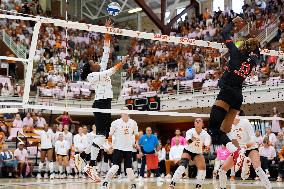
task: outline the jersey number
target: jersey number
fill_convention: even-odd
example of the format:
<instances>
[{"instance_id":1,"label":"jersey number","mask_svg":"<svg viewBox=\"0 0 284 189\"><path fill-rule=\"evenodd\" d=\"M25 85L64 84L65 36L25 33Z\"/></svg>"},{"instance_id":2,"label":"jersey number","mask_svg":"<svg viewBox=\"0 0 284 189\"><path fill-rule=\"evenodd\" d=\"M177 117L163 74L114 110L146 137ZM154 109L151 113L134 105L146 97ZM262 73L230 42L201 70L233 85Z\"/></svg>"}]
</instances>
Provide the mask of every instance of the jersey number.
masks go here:
<instances>
[{"instance_id":1,"label":"jersey number","mask_svg":"<svg viewBox=\"0 0 284 189\"><path fill-rule=\"evenodd\" d=\"M236 70L235 69L235 73L240 76L245 78L246 77L248 76L251 70L251 65L247 63L242 63L242 64L239 70L238 71Z\"/></svg>"},{"instance_id":2,"label":"jersey number","mask_svg":"<svg viewBox=\"0 0 284 189\"><path fill-rule=\"evenodd\" d=\"M129 134L129 130L128 129L124 129L124 134L126 134L124 135Z\"/></svg>"}]
</instances>

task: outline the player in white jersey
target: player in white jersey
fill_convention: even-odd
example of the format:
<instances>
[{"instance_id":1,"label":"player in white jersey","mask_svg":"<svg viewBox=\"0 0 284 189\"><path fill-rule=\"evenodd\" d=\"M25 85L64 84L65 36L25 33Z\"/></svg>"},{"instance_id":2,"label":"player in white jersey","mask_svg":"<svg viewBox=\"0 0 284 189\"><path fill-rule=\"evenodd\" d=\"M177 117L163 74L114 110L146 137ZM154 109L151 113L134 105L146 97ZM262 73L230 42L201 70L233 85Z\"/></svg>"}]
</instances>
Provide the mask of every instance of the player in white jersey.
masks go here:
<instances>
[{"instance_id":1,"label":"player in white jersey","mask_svg":"<svg viewBox=\"0 0 284 189\"><path fill-rule=\"evenodd\" d=\"M54 134L47 124L45 124L43 130L34 130L32 131L40 136L41 144L40 148L41 150L41 154L40 161L38 169L38 173L37 178L41 178L41 172L43 171L43 167L45 162L46 157L47 158L46 165L47 171L49 168L50 174L50 179L54 179L55 176L53 172L54 172L53 157L53 146Z\"/></svg>"},{"instance_id":2,"label":"player in white jersey","mask_svg":"<svg viewBox=\"0 0 284 189\"><path fill-rule=\"evenodd\" d=\"M58 139L55 143L55 151L57 159L58 166L60 175L59 174L59 178L64 178L63 169L63 165L66 169L67 175L70 179L71 178L70 175L71 170L70 169L68 155L70 147L70 145L68 141L64 139L63 133L59 133L58 138Z\"/></svg>"},{"instance_id":3,"label":"player in white jersey","mask_svg":"<svg viewBox=\"0 0 284 189\"><path fill-rule=\"evenodd\" d=\"M180 161L180 165L174 174L171 182L169 186L169 189L173 189L175 186L177 181L180 179L187 168L189 164L189 160L193 161L197 168L196 185L195 189L196 188L201 188L201 187L206 176L206 165L204 155L203 157L204 145L206 151L209 151L210 146L211 142L211 138L210 136L206 131L202 129L204 125L203 120L200 118L196 118L194 124L195 128L189 129L186 133L186 139L188 143L185 147Z\"/></svg>"},{"instance_id":4,"label":"player in white jersey","mask_svg":"<svg viewBox=\"0 0 284 189\"><path fill-rule=\"evenodd\" d=\"M244 155L243 165L236 165L238 166L234 169L237 169L242 166L242 171L241 175L242 179L247 179L249 175L250 166L251 162L256 173L259 177L262 184L266 189L272 189L271 184L267 176L261 167L260 154L259 156L258 146L256 141L254 129L253 128L248 119L240 119L238 115L234 121L231 132L228 135L231 140L236 140L239 144L241 148L241 153L245 154ZM219 171L219 175L220 187L221 189L225 189L226 187L227 175L226 176L227 171L233 167L234 167L234 164L233 157L231 156L227 158L227 159L221 167Z\"/></svg>"},{"instance_id":5,"label":"player in white jersey","mask_svg":"<svg viewBox=\"0 0 284 189\"><path fill-rule=\"evenodd\" d=\"M102 183L101 188L103 189L107 189L110 181L117 172L119 170L119 166L121 163L122 159L124 159L124 165L126 169L126 172L127 176L131 183L131 189L135 189L136 188L136 184L134 183L135 177L132 167L132 155L133 145L135 145L133 142L133 135L136 136L136 141L138 138L138 127L136 121L135 121L131 119L130 118L128 114L121 114L121 118L116 120L112 122L110 130L109 137L110 141L114 136L115 140L113 142L113 165L109 170L106 175L105 179Z\"/></svg>"},{"instance_id":6,"label":"player in white jersey","mask_svg":"<svg viewBox=\"0 0 284 189\"><path fill-rule=\"evenodd\" d=\"M75 154L79 154L78 155L83 152L87 148L88 144L88 140L86 135L84 134L83 133L83 129L84 128L80 127L78 129L78 135L77 133L74 137L74 142ZM85 162L81 162L83 163L79 165L81 166L77 166L77 170L79 174L79 177L83 177L84 179L84 173L82 176L83 170L83 169L85 166ZM76 173L76 179L78 175Z\"/></svg>"}]
</instances>

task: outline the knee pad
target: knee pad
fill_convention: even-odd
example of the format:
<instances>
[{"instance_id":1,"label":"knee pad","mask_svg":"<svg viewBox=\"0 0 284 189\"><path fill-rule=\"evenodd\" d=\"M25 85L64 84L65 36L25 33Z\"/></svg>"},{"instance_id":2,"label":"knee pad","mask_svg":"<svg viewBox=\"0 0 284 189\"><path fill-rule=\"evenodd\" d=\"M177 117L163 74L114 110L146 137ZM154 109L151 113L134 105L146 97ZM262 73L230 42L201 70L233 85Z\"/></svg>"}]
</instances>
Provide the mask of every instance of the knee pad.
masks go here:
<instances>
[{"instance_id":1,"label":"knee pad","mask_svg":"<svg viewBox=\"0 0 284 189\"><path fill-rule=\"evenodd\" d=\"M53 173L54 169L54 166L52 161L50 162L49 163L49 169L50 173Z\"/></svg>"},{"instance_id":2,"label":"knee pad","mask_svg":"<svg viewBox=\"0 0 284 189\"><path fill-rule=\"evenodd\" d=\"M180 166L182 166L186 169L187 168L189 164L189 160L186 158L182 158L180 161Z\"/></svg>"},{"instance_id":3,"label":"knee pad","mask_svg":"<svg viewBox=\"0 0 284 189\"><path fill-rule=\"evenodd\" d=\"M130 181L133 181L135 178L135 176L132 168L127 168L126 171L127 176Z\"/></svg>"},{"instance_id":4,"label":"knee pad","mask_svg":"<svg viewBox=\"0 0 284 189\"><path fill-rule=\"evenodd\" d=\"M205 180L206 176L206 170L198 170L196 178L198 180Z\"/></svg>"}]
</instances>

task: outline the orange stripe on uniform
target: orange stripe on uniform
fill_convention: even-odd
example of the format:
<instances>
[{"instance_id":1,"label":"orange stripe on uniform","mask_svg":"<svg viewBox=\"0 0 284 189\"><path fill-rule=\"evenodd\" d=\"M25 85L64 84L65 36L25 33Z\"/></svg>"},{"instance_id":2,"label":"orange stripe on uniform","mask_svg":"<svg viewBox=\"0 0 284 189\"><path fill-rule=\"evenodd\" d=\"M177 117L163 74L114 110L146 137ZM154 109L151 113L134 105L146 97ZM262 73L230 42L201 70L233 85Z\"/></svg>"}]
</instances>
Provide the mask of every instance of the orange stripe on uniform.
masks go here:
<instances>
[{"instance_id":1,"label":"orange stripe on uniform","mask_svg":"<svg viewBox=\"0 0 284 189\"><path fill-rule=\"evenodd\" d=\"M231 40L226 40L225 43L234 42Z\"/></svg>"}]
</instances>

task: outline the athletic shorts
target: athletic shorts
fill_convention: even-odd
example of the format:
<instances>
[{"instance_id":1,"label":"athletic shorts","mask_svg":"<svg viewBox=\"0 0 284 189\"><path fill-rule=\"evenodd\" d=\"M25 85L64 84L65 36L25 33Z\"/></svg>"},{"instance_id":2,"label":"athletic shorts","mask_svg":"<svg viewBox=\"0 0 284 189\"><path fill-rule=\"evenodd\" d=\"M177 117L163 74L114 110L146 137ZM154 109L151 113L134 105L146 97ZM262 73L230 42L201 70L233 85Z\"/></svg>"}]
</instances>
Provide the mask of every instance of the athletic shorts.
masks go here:
<instances>
[{"instance_id":1,"label":"athletic shorts","mask_svg":"<svg viewBox=\"0 0 284 189\"><path fill-rule=\"evenodd\" d=\"M183 153L187 153L190 157L193 162L194 158L198 155L202 155L200 154L194 153L189 151L185 149L184 148Z\"/></svg>"},{"instance_id":2,"label":"athletic shorts","mask_svg":"<svg viewBox=\"0 0 284 189\"><path fill-rule=\"evenodd\" d=\"M41 151L47 152L48 151L52 149L53 148L49 148L47 149L41 149Z\"/></svg>"},{"instance_id":3,"label":"athletic shorts","mask_svg":"<svg viewBox=\"0 0 284 189\"><path fill-rule=\"evenodd\" d=\"M124 159L124 167L127 168L132 168L132 151L125 151L114 149L113 154L113 164L116 165L120 166L123 159Z\"/></svg>"},{"instance_id":4,"label":"athletic shorts","mask_svg":"<svg viewBox=\"0 0 284 189\"><path fill-rule=\"evenodd\" d=\"M225 102L230 105L230 107L236 110L240 110L240 109L242 105L243 100L242 89L236 89L229 86L222 86L220 89L219 93L216 100L221 100Z\"/></svg>"},{"instance_id":5,"label":"athletic shorts","mask_svg":"<svg viewBox=\"0 0 284 189\"><path fill-rule=\"evenodd\" d=\"M247 158L250 152L255 150L258 151L260 150L257 148L253 149L246 150L245 155Z\"/></svg>"}]
</instances>

